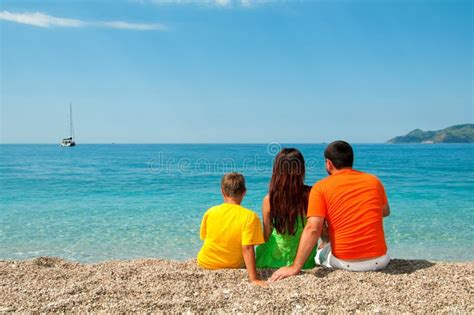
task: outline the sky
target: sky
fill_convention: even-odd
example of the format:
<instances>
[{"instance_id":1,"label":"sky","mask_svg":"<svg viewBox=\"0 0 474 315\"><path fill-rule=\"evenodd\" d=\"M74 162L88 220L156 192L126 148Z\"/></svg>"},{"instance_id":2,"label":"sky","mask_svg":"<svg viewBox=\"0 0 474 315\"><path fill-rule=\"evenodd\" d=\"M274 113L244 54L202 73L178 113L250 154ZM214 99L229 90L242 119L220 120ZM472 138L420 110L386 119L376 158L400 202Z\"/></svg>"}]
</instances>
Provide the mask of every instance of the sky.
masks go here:
<instances>
[{"instance_id":1,"label":"sky","mask_svg":"<svg viewBox=\"0 0 474 315\"><path fill-rule=\"evenodd\" d=\"M69 134L69 103L72 102L76 142L81 143L261 143L318 143L341 139L358 143L379 143L415 129L436 130L457 124L474 122L473 97L473 2L458 0L365 0L264 1L250 0L224 0L42 1L0 1L0 31L1 143L57 143Z\"/></svg>"}]
</instances>

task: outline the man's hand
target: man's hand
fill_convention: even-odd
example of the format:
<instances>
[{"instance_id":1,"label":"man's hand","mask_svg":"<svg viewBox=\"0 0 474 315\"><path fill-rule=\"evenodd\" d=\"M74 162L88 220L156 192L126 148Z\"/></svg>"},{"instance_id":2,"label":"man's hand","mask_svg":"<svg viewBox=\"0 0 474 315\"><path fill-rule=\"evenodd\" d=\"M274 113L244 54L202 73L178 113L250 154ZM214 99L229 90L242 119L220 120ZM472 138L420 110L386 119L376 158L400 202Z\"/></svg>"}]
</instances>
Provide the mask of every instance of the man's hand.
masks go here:
<instances>
[{"instance_id":1,"label":"man's hand","mask_svg":"<svg viewBox=\"0 0 474 315\"><path fill-rule=\"evenodd\" d=\"M323 228L324 218L322 217L317 216L313 217L309 217L307 220L306 225L301 236L298 248L295 259L292 266L286 267L281 268L275 272L269 280L269 282L273 282L298 274L304 266L305 262L316 245L320 235Z\"/></svg>"},{"instance_id":2,"label":"man's hand","mask_svg":"<svg viewBox=\"0 0 474 315\"><path fill-rule=\"evenodd\" d=\"M256 280L251 281L252 284L262 287L266 287L268 286L266 282L267 281L259 280L258 279Z\"/></svg>"},{"instance_id":3,"label":"man's hand","mask_svg":"<svg viewBox=\"0 0 474 315\"><path fill-rule=\"evenodd\" d=\"M292 266L288 266L290 267L283 267L277 270L271 277L268 281L270 282L274 282L289 277L296 275L301 271Z\"/></svg>"}]
</instances>

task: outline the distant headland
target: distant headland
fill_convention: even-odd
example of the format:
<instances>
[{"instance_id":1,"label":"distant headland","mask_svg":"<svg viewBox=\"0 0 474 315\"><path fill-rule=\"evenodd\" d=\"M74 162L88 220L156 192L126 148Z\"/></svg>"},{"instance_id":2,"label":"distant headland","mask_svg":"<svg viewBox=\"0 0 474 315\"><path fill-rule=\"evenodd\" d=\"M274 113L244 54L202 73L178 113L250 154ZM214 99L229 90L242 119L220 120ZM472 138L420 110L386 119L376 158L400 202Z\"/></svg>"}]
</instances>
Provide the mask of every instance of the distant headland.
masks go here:
<instances>
[{"instance_id":1,"label":"distant headland","mask_svg":"<svg viewBox=\"0 0 474 315\"><path fill-rule=\"evenodd\" d=\"M437 143L474 143L474 124L462 124L449 127L441 130L435 131L425 131L418 129L413 130L404 136L398 136L387 141L386 143L390 143L394 144L399 143L430 143L428 144Z\"/></svg>"}]
</instances>

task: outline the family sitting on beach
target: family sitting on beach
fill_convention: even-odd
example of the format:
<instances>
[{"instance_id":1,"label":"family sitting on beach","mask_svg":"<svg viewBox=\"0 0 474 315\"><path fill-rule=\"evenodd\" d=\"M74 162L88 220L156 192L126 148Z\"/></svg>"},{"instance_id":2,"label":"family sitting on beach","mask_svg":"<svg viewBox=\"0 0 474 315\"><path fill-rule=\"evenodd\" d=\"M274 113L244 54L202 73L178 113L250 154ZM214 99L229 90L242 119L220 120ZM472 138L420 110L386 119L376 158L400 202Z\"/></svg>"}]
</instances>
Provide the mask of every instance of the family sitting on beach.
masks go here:
<instances>
[{"instance_id":1,"label":"family sitting on beach","mask_svg":"<svg viewBox=\"0 0 474 315\"><path fill-rule=\"evenodd\" d=\"M240 268L245 265L250 281L256 284L264 284L257 276L256 268L279 268L268 281L274 281L298 274L303 269L310 269L317 265L354 271L373 271L383 269L389 262L383 227L383 218L391 214L383 185L376 176L352 169L354 159L353 148L345 141L336 141L328 145L324 153L326 168L329 176L317 182L312 188L304 184L305 174L305 164L303 156L297 149L283 148L275 158L268 195L263 200L262 212L263 222L263 232L258 216L252 211L241 206L246 190L244 177L238 173L228 173L223 176L221 186L224 203L211 208L205 213L201 223L200 236L204 243L196 259L200 266L207 269ZM259 245L255 254L254 245ZM323 241L317 246L320 237Z\"/></svg>"}]
</instances>

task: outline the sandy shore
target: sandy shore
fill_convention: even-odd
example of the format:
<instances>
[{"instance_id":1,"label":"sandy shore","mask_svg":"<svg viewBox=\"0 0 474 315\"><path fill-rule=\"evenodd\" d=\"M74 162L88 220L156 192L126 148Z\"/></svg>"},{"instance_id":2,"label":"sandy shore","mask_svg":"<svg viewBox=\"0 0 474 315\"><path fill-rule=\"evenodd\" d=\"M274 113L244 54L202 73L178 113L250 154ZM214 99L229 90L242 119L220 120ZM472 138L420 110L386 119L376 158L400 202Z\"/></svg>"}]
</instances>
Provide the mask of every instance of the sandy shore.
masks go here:
<instances>
[{"instance_id":1,"label":"sandy shore","mask_svg":"<svg viewBox=\"0 0 474 315\"><path fill-rule=\"evenodd\" d=\"M434 263L426 261L393 260L383 272L355 273L317 268L292 278L271 284L266 288L255 287L247 282L245 270L205 271L196 266L194 261L181 262L150 259L123 261L113 261L96 264L81 264L54 258L39 258L25 261L0 261L0 312L23 311L55 312L70 311L103 311L112 312L127 311L158 312L162 311L195 312L209 311L224 312L316 312L320 313L368 311L373 312L385 312L392 311L429 313L433 312L474 313L474 263ZM261 270L260 275L267 278L272 271Z\"/></svg>"}]
</instances>

